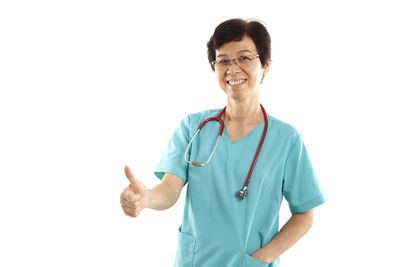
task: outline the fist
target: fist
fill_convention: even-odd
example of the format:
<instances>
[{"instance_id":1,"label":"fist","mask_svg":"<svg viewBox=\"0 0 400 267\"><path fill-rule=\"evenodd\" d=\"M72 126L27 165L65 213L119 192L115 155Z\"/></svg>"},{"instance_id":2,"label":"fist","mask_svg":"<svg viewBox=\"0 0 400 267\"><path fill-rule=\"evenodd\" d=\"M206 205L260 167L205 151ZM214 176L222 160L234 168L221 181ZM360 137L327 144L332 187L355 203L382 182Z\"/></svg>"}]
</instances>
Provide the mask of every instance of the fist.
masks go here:
<instances>
[{"instance_id":1,"label":"fist","mask_svg":"<svg viewBox=\"0 0 400 267\"><path fill-rule=\"evenodd\" d=\"M128 187L124 189L120 196L120 200L121 206L124 212L128 216L133 217L137 217L142 210L147 207L149 199L149 190L145 187L143 183L136 178L128 166L125 166L125 174L131 184Z\"/></svg>"}]
</instances>

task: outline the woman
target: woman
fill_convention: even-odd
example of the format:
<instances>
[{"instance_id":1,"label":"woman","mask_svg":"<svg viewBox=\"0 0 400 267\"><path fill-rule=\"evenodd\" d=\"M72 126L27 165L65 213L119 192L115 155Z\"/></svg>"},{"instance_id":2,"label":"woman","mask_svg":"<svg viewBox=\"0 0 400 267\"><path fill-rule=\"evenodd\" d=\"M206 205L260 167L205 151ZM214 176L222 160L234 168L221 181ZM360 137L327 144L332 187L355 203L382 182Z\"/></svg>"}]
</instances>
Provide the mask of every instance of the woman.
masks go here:
<instances>
[{"instance_id":1,"label":"woman","mask_svg":"<svg viewBox=\"0 0 400 267\"><path fill-rule=\"evenodd\" d=\"M270 37L264 26L256 21L246 21L239 19L232 19L219 24L208 43L208 57L212 68L215 72L218 83L227 96L227 104L225 109L208 110L188 115L175 132L154 173L162 181L150 191L134 176L128 167L124 168L131 185L121 193L121 204L126 215L136 217L144 207L161 210L171 207L177 200L184 185L188 184L183 221L178 233L178 248L174 266L278 266L280 255L290 247L310 229L313 219L313 208L326 201L315 175L301 136L294 127L267 114L259 103L260 85L270 66ZM279 211L283 195L288 202L293 215L279 232ZM220 123L213 121L206 124L190 143L200 124L206 119L219 115L225 127L219 140ZM217 140L218 146L212 155Z\"/></svg>"}]
</instances>

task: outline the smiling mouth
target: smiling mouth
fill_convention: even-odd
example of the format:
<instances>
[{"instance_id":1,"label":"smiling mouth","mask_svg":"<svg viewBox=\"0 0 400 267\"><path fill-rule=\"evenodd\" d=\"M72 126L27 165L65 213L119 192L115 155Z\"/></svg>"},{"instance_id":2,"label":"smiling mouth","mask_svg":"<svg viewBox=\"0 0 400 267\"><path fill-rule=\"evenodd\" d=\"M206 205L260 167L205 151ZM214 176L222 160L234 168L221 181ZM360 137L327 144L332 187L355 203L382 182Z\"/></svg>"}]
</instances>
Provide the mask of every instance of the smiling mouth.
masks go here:
<instances>
[{"instance_id":1,"label":"smiling mouth","mask_svg":"<svg viewBox=\"0 0 400 267\"><path fill-rule=\"evenodd\" d=\"M230 85L238 85L243 83L248 79L240 79L238 80L229 80L226 82Z\"/></svg>"}]
</instances>

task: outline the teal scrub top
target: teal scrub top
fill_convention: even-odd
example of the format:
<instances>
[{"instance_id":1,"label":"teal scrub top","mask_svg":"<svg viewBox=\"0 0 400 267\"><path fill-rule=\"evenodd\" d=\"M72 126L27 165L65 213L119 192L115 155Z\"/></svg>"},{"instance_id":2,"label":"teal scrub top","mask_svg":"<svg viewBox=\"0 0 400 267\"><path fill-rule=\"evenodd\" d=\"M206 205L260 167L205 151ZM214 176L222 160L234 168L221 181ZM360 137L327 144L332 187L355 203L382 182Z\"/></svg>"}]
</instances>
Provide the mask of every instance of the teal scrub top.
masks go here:
<instances>
[{"instance_id":1,"label":"teal scrub top","mask_svg":"<svg viewBox=\"0 0 400 267\"><path fill-rule=\"evenodd\" d=\"M178 175L187 185L187 191L182 224L178 231L178 247L175 259L175 267L197 266L208 266L212 267L229 266L255 267L279 265L279 258L269 265L249 256L268 243L279 232L279 214L282 198L285 197L293 214L307 211L325 202L325 197L315 174L309 157L301 136L294 127L268 114L268 131L249 183L247 196L244 200L238 199L238 191L243 187L255 155L263 133L265 122L263 122L241 139L232 143L225 128L214 155L205 167L195 167L185 162L184 155L188 144L202 122L207 118L216 116L222 109L213 109L191 114L183 119L167 146L155 171L155 175L160 179L167 173ZM191 161L206 162L214 149L220 127L218 121L210 121L200 132L192 143L187 157Z\"/></svg>"}]
</instances>

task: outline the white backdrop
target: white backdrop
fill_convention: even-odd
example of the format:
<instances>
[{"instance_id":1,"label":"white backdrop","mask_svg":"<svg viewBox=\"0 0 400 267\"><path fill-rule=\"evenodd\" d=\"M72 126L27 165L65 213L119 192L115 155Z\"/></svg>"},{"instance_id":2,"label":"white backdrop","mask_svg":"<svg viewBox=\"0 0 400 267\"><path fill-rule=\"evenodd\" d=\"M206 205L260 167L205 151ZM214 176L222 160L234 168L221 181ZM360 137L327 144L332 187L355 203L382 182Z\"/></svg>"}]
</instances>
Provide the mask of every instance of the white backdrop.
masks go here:
<instances>
[{"instance_id":1,"label":"white backdrop","mask_svg":"<svg viewBox=\"0 0 400 267\"><path fill-rule=\"evenodd\" d=\"M308 234L281 257L281 266L397 266L399 230L397 181L400 177L399 164L399 83L400 41L398 26L400 21L394 1L353 1L349 0L325 1L147 1L27 1L0 1L0 266L172 266L177 244L177 230L181 222L186 186L176 206L166 211L144 210L138 219L126 217L120 208L119 193L129 184L122 169L128 164L137 176L149 188L159 183L153 172L176 127L187 114L211 108L222 108L226 103L225 95L219 87L207 61L206 43L219 23L230 18L257 18L265 22L272 38L272 66L262 85L261 101L270 114L295 126L302 134L319 178L329 197L328 202L316 209L314 225ZM290 216L287 204L282 203L281 226Z\"/></svg>"}]
</instances>

